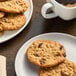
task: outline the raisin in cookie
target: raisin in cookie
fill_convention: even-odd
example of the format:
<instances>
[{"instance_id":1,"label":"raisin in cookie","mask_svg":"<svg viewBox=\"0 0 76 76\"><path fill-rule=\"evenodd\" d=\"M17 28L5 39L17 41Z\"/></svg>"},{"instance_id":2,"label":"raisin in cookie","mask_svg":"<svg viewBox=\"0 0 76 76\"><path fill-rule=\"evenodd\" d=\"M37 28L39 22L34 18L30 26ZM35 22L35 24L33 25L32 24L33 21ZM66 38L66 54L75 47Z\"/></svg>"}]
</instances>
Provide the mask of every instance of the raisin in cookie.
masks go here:
<instances>
[{"instance_id":1,"label":"raisin in cookie","mask_svg":"<svg viewBox=\"0 0 76 76\"><path fill-rule=\"evenodd\" d=\"M28 6L28 3L24 0L7 0L9 1L0 2L0 11L11 13L21 13L27 10Z\"/></svg>"},{"instance_id":2,"label":"raisin in cookie","mask_svg":"<svg viewBox=\"0 0 76 76\"><path fill-rule=\"evenodd\" d=\"M27 53L27 58L28 58L31 63L32 61L32 63L37 65L41 67L45 67L54 66L64 61L65 59L65 55L66 55L64 47L59 43L54 41L46 40L38 40L34 42L33 42L29 48L27 50L26 55Z\"/></svg>"},{"instance_id":3,"label":"raisin in cookie","mask_svg":"<svg viewBox=\"0 0 76 76\"><path fill-rule=\"evenodd\" d=\"M25 24L26 20L26 18L24 14L7 14L2 18L0 18L0 29L3 30L15 30L19 29Z\"/></svg>"},{"instance_id":4,"label":"raisin in cookie","mask_svg":"<svg viewBox=\"0 0 76 76\"><path fill-rule=\"evenodd\" d=\"M0 18L4 17L5 13L4 12L0 12Z\"/></svg>"},{"instance_id":5,"label":"raisin in cookie","mask_svg":"<svg viewBox=\"0 0 76 76\"><path fill-rule=\"evenodd\" d=\"M40 69L40 75L38 76L76 76L76 64L68 60L65 60L64 62L58 65L53 67L43 68Z\"/></svg>"}]
</instances>

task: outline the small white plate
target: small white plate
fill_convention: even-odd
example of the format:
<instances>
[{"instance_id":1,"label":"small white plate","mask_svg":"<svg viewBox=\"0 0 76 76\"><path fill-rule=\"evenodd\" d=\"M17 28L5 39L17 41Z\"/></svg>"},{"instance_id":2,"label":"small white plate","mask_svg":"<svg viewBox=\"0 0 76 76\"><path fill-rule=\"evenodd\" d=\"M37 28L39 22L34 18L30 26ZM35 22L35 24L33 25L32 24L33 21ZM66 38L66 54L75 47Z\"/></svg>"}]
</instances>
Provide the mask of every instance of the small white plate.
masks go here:
<instances>
[{"instance_id":1,"label":"small white plate","mask_svg":"<svg viewBox=\"0 0 76 76\"><path fill-rule=\"evenodd\" d=\"M32 16L33 10L33 4L32 0L26 0L29 2L30 6L26 12L25 11L26 20L27 20L25 24L21 29L14 31L5 31L3 36L1 37L0 38L0 43L2 43L14 37L18 34L26 27L30 20Z\"/></svg>"},{"instance_id":2,"label":"small white plate","mask_svg":"<svg viewBox=\"0 0 76 76\"><path fill-rule=\"evenodd\" d=\"M42 34L35 37L29 40L20 48L18 53L17 54L15 62L15 69L17 76L38 76L38 69L39 71L38 67L28 62L25 54L26 52L26 50L33 41L38 40L50 40L57 41L64 45L65 49L66 47L67 58L72 61L75 62L76 62L76 37L66 34L60 33L45 33L47 34Z\"/></svg>"}]
</instances>

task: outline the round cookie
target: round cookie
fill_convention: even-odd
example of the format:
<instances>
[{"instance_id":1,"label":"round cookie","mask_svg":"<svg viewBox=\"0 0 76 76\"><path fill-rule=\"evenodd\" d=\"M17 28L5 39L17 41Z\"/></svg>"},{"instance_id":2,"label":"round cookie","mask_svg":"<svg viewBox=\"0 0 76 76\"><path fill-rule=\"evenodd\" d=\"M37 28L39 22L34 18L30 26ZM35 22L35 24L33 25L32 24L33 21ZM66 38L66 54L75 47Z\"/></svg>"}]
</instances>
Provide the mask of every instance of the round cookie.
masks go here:
<instances>
[{"instance_id":1,"label":"round cookie","mask_svg":"<svg viewBox=\"0 0 76 76\"><path fill-rule=\"evenodd\" d=\"M0 12L0 18L4 17L5 13L4 12Z\"/></svg>"},{"instance_id":2,"label":"round cookie","mask_svg":"<svg viewBox=\"0 0 76 76\"><path fill-rule=\"evenodd\" d=\"M19 29L25 24L26 20L25 15L23 14L7 14L2 18L0 18L0 28L3 30L15 30Z\"/></svg>"},{"instance_id":3,"label":"round cookie","mask_svg":"<svg viewBox=\"0 0 76 76\"><path fill-rule=\"evenodd\" d=\"M6 12L9 13L21 13L27 10L28 6L28 3L24 0L7 0L9 1L0 2L0 11Z\"/></svg>"},{"instance_id":4,"label":"round cookie","mask_svg":"<svg viewBox=\"0 0 76 76\"><path fill-rule=\"evenodd\" d=\"M28 60L34 64L35 64L41 67L45 67L54 66L64 61L65 59L65 55L66 55L64 47L59 43L55 41L45 40L36 40L38 41L34 41L27 50L27 52L26 52Z\"/></svg>"},{"instance_id":5,"label":"round cookie","mask_svg":"<svg viewBox=\"0 0 76 76\"><path fill-rule=\"evenodd\" d=\"M68 60L65 60L64 63L62 63L58 65L53 67L43 68L40 69L40 75L38 76L76 76L76 64Z\"/></svg>"}]
</instances>

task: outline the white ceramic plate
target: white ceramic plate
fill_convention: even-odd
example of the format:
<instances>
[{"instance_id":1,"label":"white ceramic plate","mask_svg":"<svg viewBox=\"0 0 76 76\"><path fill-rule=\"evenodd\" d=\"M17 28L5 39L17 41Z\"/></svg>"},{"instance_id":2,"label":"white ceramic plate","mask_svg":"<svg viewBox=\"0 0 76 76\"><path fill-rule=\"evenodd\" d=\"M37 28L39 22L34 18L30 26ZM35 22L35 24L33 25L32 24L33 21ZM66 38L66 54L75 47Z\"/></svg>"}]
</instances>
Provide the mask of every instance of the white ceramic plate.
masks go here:
<instances>
[{"instance_id":1,"label":"white ceramic plate","mask_svg":"<svg viewBox=\"0 0 76 76\"><path fill-rule=\"evenodd\" d=\"M25 54L26 52L26 50L33 41L38 40L44 39L45 40L52 40L60 42L62 44L63 44L67 51L66 50L67 55L67 58L72 61L75 62L76 62L76 37L66 34L60 33L48 33L40 35L39 35L33 38L28 41L20 48L18 53L17 54L15 62L15 69L17 76L38 76L38 67L28 62Z\"/></svg>"},{"instance_id":2,"label":"white ceramic plate","mask_svg":"<svg viewBox=\"0 0 76 76\"><path fill-rule=\"evenodd\" d=\"M26 27L30 20L33 12L33 4L32 0L26 0L28 1L30 5L29 9L25 12L26 19L27 19L26 23L21 29L14 31L5 31L3 36L1 37L0 38L0 43L2 43L14 37L18 34Z\"/></svg>"}]
</instances>

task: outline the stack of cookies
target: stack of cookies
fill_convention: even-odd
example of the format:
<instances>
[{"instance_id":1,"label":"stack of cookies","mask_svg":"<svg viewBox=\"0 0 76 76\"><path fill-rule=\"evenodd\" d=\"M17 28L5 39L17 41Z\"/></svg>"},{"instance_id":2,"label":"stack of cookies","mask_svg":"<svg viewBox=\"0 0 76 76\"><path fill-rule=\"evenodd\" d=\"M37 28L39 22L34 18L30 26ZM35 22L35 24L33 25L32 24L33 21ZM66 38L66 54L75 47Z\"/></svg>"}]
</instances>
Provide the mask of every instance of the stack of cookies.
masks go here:
<instances>
[{"instance_id":1,"label":"stack of cookies","mask_svg":"<svg viewBox=\"0 0 76 76\"><path fill-rule=\"evenodd\" d=\"M40 67L40 69L39 76L76 76L76 64L72 62L67 59L66 58L66 51L63 45L55 41L45 40L37 40L33 42L27 50L26 54L29 61L34 64Z\"/></svg>"},{"instance_id":2,"label":"stack of cookies","mask_svg":"<svg viewBox=\"0 0 76 76\"><path fill-rule=\"evenodd\" d=\"M26 11L28 7L28 2L24 0L4 0L6 1L1 1L0 4L0 35L2 35L2 32L5 31L17 30L21 28L25 23L26 22L26 18L24 14L25 10Z\"/></svg>"}]
</instances>

